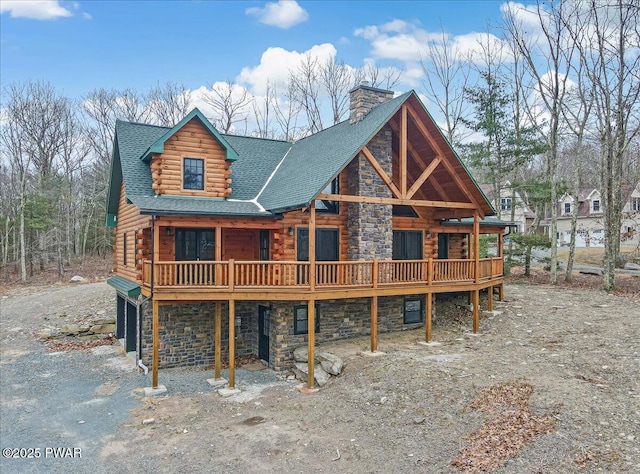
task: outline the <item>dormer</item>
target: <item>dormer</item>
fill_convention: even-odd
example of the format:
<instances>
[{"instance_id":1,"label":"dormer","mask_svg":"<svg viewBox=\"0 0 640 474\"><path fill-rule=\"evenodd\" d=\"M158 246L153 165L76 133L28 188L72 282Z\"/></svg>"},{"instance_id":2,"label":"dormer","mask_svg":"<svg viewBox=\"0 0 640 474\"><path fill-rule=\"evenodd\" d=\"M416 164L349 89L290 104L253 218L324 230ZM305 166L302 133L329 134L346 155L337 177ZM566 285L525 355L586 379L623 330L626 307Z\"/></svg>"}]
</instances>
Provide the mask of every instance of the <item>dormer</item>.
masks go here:
<instances>
[{"instance_id":1,"label":"dormer","mask_svg":"<svg viewBox=\"0 0 640 474\"><path fill-rule=\"evenodd\" d=\"M561 214L564 215L571 215L573 210L573 207L574 199L571 195L567 194L566 193L560 201L561 205Z\"/></svg>"},{"instance_id":2,"label":"dormer","mask_svg":"<svg viewBox=\"0 0 640 474\"><path fill-rule=\"evenodd\" d=\"M195 109L148 148L141 158L144 162L149 162L151 168L153 187L157 195L186 196L192 197L227 198L231 193L231 163L237 159L238 154L198 109Z\"/></svg>"},{"instance_id":3,"label":"dormer","mask_svg":"<svg viewBox=\"0 0 640 474\"><path fill-rule=\"evenodd\" d=\"M587 200L589 204L589 214L602 214L602 205L601 196L600 192L594 189L587 197Z\"/></svg>"}]
</instances>

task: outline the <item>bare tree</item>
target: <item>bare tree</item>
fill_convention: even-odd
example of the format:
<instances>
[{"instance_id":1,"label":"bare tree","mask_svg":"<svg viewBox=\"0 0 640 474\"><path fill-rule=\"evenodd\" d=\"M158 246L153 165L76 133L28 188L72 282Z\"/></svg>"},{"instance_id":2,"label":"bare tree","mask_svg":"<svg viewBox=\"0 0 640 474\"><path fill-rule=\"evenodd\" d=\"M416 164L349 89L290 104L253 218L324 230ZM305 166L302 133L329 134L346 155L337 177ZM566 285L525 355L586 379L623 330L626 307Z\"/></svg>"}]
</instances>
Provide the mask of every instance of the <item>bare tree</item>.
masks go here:
<instances>
[{"instance_id":1,"label":"bare tree","mask_svg":"<svg viewBox=\"0 0 640 474\"><path fill-rule=\"evenodd\" d=\"M597 131L601 153L601 182L603 202L605 237L604 290L611 291L615 285L615 269L620 249L620 233L622 209L621 186L625 158L629 150L629 146L640 131L640 56L636 53L640 45L639 21L640 17L640 4L636 1L617 0L607 3L590 0L576 22L566 22L572 38L579 50L582 60L588 64L584 71L593 92Z\"/></svg>"},{"instance_id":2,"label":"bare tree","mask_svg":"<svg viewBox=\"0 0 640 474\"><path fill-rule=\"evenodd\" d=\"M331 106L333 125L342 121L349 108L349 90L355 86L355 77L351 68L342 61L338 62L333 58L331 58L324 63L321 69L320 74L321 81L327 92Z\"/></svg>"},{"instance_id":3,"label":"bare tree","mask_svg":"<svg viewBox=\"0 0 640 474\"><path fill-rule=\"evenodd\" d=\"M297 121L300 111L299 105L295 100L295 87L289 82L286 90L280 97L275 89L274 91L274 98L275 102L273 108L275 120L279 126L281 137L287 141L294 141L298 136L300 131L297 125Z\"/></svg>"},{"instance_id":4,"label":"bare tree","mask_svg":"<svg viewBox=\"0 0 640 474\"><path fill-rule=\"evenodd\" d=\"M295 71L290 71L289 81L292 86L294 94L294 99L299 105L301 109L305 114L307 119L308 132L311 134L315 133L323 129L322 116L322 95L320 75L320 67L318 59L308 53Z\"/></svg>"},{"instance_id":5,"label":"bare tree","mask_svg":"<svg viewBox=\"0 0 640 474\"><path fill-rule=\"evenodd\" d=\"M185 117L191 111L191 91L182 84L171 82L167 82L162 85L158 84L150 90L146 97L147 101L147 109L152 120L158 124L163 126L172 127Z\"/></svg>"},{"instance_id":6,"label":"bare tree","mask_svg":"<svg viewBox=\"0 0 640 474\"><path fill-rule=\"evenodd\" d=\"M505 26L525 62L534 87L533 91L540 99L540 105L544 110L548 119L541 123L533 107L529 108L529 120L538 127L540 132L548 143L547 162L547 171L551 185L551 260L550 283L557 284L557 244L558 160L558 147L560 134L561 109L567 90L567 82L571 68L572 57L575 50L575 43L567 40L566 21L570 13L569 6L564 2L558 4L552 3L547 11L543 2L538 0L535 9L537 24L541 34L536 38L529 35L518 15L518 6L512 5L505 14Z\"/></svg>"},{"instance_id":7,"label":"bare tree","mask_svg":"<svg viewBox=\"0 0 640 474\"><path fill-rule=\"evenodd\" d=\"M440 41L427 43L425 57L421 58L421 63L425 78L422 82L425 91L430 100L435 104L444 119L445 126L444 133L451 144L464 137L460 136L460 130L461 118L465 116L467 103L464 98L464 89L469 86L470 64L467 58L462 58L459 50L451 41L449 35L442 30Z\"/></svg>"},{"instance_id":8,"label":"bare tree","mask_svg":"<svg viewBox=\"0 0 640 474\"><path fill-rule=\"evenodd\" d=\"M356 84L362 81L367 82L370 86L387 90L392 90L399 83L403 73L403 69L398 69L394 67L383 68L372 62L367 62L364 66L357 71L355 75L355 82Z\"/></svg>"},{"instance_id":9,"label":"bare tree","mask_svg":"<svg viewBox=\"0 0 640 474\"><path fill-rule=\"evenodd\" d=\"M225 83L219 83L213 84L210 92L202 98L203 100L212 107L217 116L213 118L214 125L223 133L229 133L234 125L245 120L248 112L248 107L251 103L252 99L248 94L246 88L235 84L230 79Z\"/></svg>"}]
</instances>

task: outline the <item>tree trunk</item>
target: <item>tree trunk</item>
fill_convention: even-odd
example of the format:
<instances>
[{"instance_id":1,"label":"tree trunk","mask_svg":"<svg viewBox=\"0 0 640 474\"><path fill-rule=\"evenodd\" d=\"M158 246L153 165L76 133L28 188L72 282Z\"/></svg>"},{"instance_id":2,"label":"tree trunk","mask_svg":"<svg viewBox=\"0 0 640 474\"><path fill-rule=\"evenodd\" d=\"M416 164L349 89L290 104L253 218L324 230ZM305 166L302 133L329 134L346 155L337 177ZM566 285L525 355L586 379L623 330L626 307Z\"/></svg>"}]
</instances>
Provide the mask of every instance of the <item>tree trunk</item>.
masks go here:
<instances>
[{"instance_id":1,"label":"tree trunk","mask_svg":"<svg viewBox=\"0 0 640 474\"><path fill-rule=\"evenodd\" d=\"M571 231L569 253L567 261L567 265L565 275L565 282L572 282L572 276L575 253L576 239L577 229L578 207L579 209L578 200L578 189L577 186L574 190L574 194L575 204L572 210Z\"/></svg>"}]
</instances>

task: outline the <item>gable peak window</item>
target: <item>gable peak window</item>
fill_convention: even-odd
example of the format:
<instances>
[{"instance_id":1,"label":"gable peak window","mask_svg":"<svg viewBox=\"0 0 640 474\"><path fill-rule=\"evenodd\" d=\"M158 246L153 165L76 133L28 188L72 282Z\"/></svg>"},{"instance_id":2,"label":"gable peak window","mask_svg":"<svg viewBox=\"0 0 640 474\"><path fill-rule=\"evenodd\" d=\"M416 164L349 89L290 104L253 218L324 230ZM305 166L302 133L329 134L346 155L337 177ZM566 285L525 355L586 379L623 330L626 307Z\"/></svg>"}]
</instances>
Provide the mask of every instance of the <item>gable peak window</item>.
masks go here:
<instances>
[{"instance_id":1,"label":"gable peak window","mask_svg":"<svg viewBox=\"0 0 640 474\"><path fill-rule=\"evenodd\" d=\"M339 214L339 204L337 201L321 200L316 200L315 203L316 211L321 212L335 214ZM339 177L335 177L329 184L322 192L324 194L339 194Z\"/></svg>"},{"instance_id":2,"label":"gable peak window","mask_svg":"<svg viewBox=\"0 0 640 474\"><path fill-rule=\"evenodd\" d=\"M188 190L204 190L204 159L198 158L189 158L185 157L183 161L183 189Z\"/></svg>"},{"instance_id":3,"label":"gable peak window","mask_svg":"<svg viewBox=\"0 0 640 474\"><path fill-rule=\"evenodd\" d=\"M564 205L564 213L566 214L570 214L571 212L571 203L569 202L565 202Z\"/></svg>"},{"instance_id":4,"label":"gable peak window","mask_svg":"<svg viewBox=\"0 0 640 474\"><path fill-rule=\"evenodd\" d=\"M640 211L640 197L633 197L632 200L632 210L635 211Z\"/></svg>"},{"instance_id":5,"label":"gable peak window","mask_svg":"<svg viewBox=\"0 0 640 474\"><path fill-rule=\"evenodd\" d=\"M594 212L600 212L600 200L598 199L594 199L592 202L593 213Z\"/></svg>"},{"instance_id":6,"label":"gable peak window","mask_svg":"<svg viewBox=\"0 0 640 474\"><path fill-rule=\"evenodd\" d=\"M508 198L501 198L501 210L507 210L507 211L512 209L512 198L510 197L506 197Z\"/></svg>"}]
</instances>

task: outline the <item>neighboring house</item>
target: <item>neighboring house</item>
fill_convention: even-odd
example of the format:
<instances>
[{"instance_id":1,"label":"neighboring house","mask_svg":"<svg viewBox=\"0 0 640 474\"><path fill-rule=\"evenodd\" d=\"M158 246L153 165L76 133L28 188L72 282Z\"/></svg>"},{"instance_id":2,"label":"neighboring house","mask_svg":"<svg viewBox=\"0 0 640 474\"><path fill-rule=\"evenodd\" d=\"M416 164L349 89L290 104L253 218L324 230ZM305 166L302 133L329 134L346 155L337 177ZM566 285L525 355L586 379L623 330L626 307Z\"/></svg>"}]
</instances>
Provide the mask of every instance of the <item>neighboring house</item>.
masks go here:
<instances>
[{"instance_id":1,"label":"neighboring house","mask_svg":"<svg viewBox=\"0 0 640 474\"><path fill-rule=\"evenodd\" d=\"M497 211L498 218L503 220L512 222L515 225L512 227L514 232L525 233L530 233L534 221L536 216L529 208L519 192L512 187L510 181L506 181L500 185L499 194L497 197L492 184L479 184L482 190ZM512 220L512 210L514 215Z\"/></svg>"},{"instance_id":2,"label":"neighboring house","mask_svg":"<svg viewBox=\"0 0 640 474\"><path fill-rule=\"evenodd\" d=\"M599 190L595 188L579 189L577 199L566 192L560 199L558 205L557 233L559 246L569 246L571 237L571 224L574 207L577 206L576 248L595 247L604 247L604 225L603 202L602 196ZM640 181L634 186L622 186L623 202L621 232L621 241L629 243L639 243L640 217ZM550 238L550 217L543 221Z\"/></svg>"},{"instance_id":3,"label":"neighboring house","mask_svg":"<svg viewBox=\"0 0 640 474\"><path fill-rule=\"evenodd\" d=\"M278 370L292 366L294 348L306 344L311 355L317 342L371 334L371 350L376 351L378 333L425 325L425 338L430 339L433 294L455 291L468 291L474 300L473 329L478 330L479 290L497 287L502 297L502 222L486 218L495 212L413 91L394 97L392 92L361 85L351 92L350 119L294 143L220 134L197 109L172 128L117 121L106 223L115 228L114 276L108 281L117 291L117 335L138 358L153 369L153 387L158 385L158 367L214 364L219 379L222 358L229 361L229 386L234 387L234 356L252 353ZM500 235L498 258L479 258L479 233ZM313 357L309 356L309 372L313 373Z\"/></svg>"}]
</instances>

